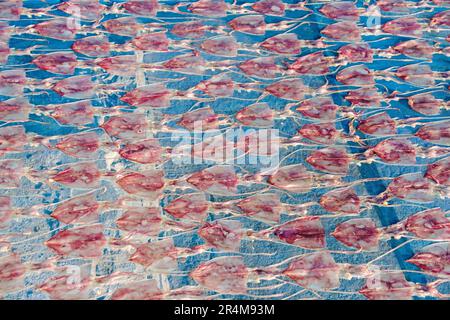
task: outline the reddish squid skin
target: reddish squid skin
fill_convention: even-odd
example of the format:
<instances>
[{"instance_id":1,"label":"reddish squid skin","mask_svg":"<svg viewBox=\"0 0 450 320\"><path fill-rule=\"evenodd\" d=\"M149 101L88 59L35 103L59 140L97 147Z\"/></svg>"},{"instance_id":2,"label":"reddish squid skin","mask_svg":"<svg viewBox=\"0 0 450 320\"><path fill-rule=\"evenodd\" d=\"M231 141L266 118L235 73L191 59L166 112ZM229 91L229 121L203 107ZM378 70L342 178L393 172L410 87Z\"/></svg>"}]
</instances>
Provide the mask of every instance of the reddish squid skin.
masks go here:
<instances>
[{"instance_id":1,"label":"reddish squid skin","mask_svg":"<svg viewBox=\"0 0 450 320\"><path fill-rule=\"evenodd\" d=\"M60 3L57 7L57 9L74 16L79 17L85 20L91 20L89 21L97 20L101 18L103 13L106 11L107 7L101 4L96 1L74 0L69 0L71 1L67 1Z\"/></svg>"},{"instance_id":2,"label":"reddish squid skin","mask_svg":"<svg viewBox=\"0 0 450 320\"><path fill-rule=\"evenodd\" d=\"M447 218L445 213L439 208L434 208L422 211L411 216L405 221L404 225L404 229L409 232L422 239L435 239L443 241L450 241L450 222L449 218Z\"/></svg>"},{"instance_id":3,"label":"reddish squid skin","mask_svg":"<svg viewBox=\"0 0 450 320\"><path fill-rule=\"evenodd\" d=\"M450 186L450 156L445 158L437 161L429 165L428 164L427 170L425 174L425 177L432 180L438 184L446 186Z\"/></svg>"},{"instance_id":4,"label":"reddish squid skin","mask_svg":"<svg viewBox=\"0 0 450 320\"><path fill-rule=\"evenodd\" d=\"M96 65L104 70L111 75L123 76L127 77L131 77L135 76L139 66L136 62L136 55L119 55L117 56L107 57L96 60Z\"/></svg>"},{"instance_id":5,"label":"reddish squid skin","mask_svg":"<svg viewBox=\"0 0 450 320\"><path fill-rule=\"evenodd\" d=\"M29 114L31 110L32 106L28 102L27 98L17 97L18 98L13 98L5 100L0 103L0 121L10 122L19 121L24 121L28 120Z\"/></svg>"},{"instance_id":6,"label":"reddish squid skin","mask_svg":"<svg viewBox=\"0 0 450 320\"><path fill-rule=\"evenodd\" d=\"M403 17L397 19L386 22L382 27L382 31L390 34L397 35L420 37L422 36L422 31L423 29L421 25L420 25L415 17Z\"/></svg>"},{"instance_id":7,"label":"reddish squid skin","mask_svg":"<svg viewBox=\"0 0 450 320\"><path fill-rule=\"evenodd\" d=\"M151 268L155 270L162 270L166 271L177 267L177 258L180 254L179 250L175 247L172 239L165 239L159 240L153 242L149 242L139 245L129 259L131 262L136 263L145 267L146 268Z\"/></svg>"},{"instance_id":8,"label":"reddish squid skin","mask_svg":"<svg viewBox=\"0 0 450 320\"><path fill-rule=\"evenodd\" d=\"M196 158L212 160L217 159L224 159L224 154L226 147L231 148L228 150L233 150L233 144L228 141L224 142L223 136L217 135L212 137L208 137L203 141L193 144L194 145L183 144L171 151L173 155L174 154L190 155L191 157Z\"/></svg>"},{"instance_id":9,"label":"reddish squid skin","mask_svg":"<svg viewBox=\"0 0 450 320\"><path fill-rule=\"evenodd\" d=\"M103 233L103 225L92 225L64 230L59 232L44 243L46 246L55 251L58 255L67 256L75 256L85 258L95 258L101 256L103 248L106 245L107 241Z\"/></svg>"},{"instance_id":10,"label":"reddish squid skin","mask_svg":"<svg viewBox=\"0 0 450 320\"><path fill-rule=\"evenodd\" d=\"M132 142L125 144L120 148L119 153L121 157L128 160L139 163L144 164L152 164L161 163L162 161L163 148L160 145L158 139L145 139L147 140L138 141L134 143Z\"/></svg>"},{"instance_id":11,"label":"reddish squid skin","mask_svg":"<svg viewBox=\"0 0 450 320\"><path fill-rule=\"evenodd\" d=\"M73 276L68 270L62 275L59 274L48 279L44 283L38 287L39 290L45 292L51 299L56 300L87 300L89 297L89 291L93 282L88 275L82 275L80 281L74 281Z\"/></svg>"},{"instance_id":12,"label":"reddish squid skin","mask_svg":"<svg viewBox=\"0 0 450 320\"><path fill-rule=\"evenodd\" d=\"M378 156L381 160L387 163L408 164L412 164L416 163L416 150L413 144L409 140L403 139L394 139L385 140L377 144L374 148L370 149L369 153L372 152Z\"/></svg>"},{"instance_id":13,"label":"reddish squid skin","mask_svg":"<svg viewBox=\"0 0 450 320\"><path fill-rule=\"evenodd\" d=\"M77 40L72 44L71 49L75 52L91 57L104 57L110 55L111 47L111 43L109 42L107 37L103 36L92 36L83 38Z\"/></svg>"},{"instance_id":14,"label":"reddish squid skin","mask_svg":"<svg viewBox=\"0 0 450 320\"><path fill-rule=\"evenodd\" d=\"M18 152L23 151L24 147L27 142L27 137L24 126L9 126L0 128L0 155L3 153L14 152Z\"/></svg>"},{"instance_id":15,"label":"reddish squid skin","mask_svg":"<svg viewBox=\"0 0 450 320\"><path fill-rule=\"evenodd\" d=\"M136 208L130 209L125 211L120 218L116 220L116 224L119 229L125 231L132 233L142 234L148 236L157 236L160 232L162 228L162 220L160 216L160 208L153 208Z\"/></svg>"},{"instance_id":16,"label":"reddish squid skin","mask_svg":"<svg viewBox=\"0 0 450 320\"><path fill-rule=\"evenodd\" d=\"M370 300L410 300L414 294L416 290L415 286L411 283L405 280L403 273L380 272L367 278L365 286L359 291L363 295Z\"/></svg>"},{"instance_id":17,"label":"reddish squid skin","mask_svg":"<svg viewBox=\"0 0 450 320\"><path fill-rule=\"evenodd\" d=\"M7 256L3 256L0 262L0 291L5 292L16 289L28 270L26 266L21 261L20 257L16 254L10 254Z\"/></svg>"},{"instance_id":18,"label":"reddish squid skin","mask_svg":"<svg viewBox=\"0 0 450 320\"><path fill-rule=\"evenodd\" d=\"M313 187L314 177L312 173L307 170L304 166L300 164L291 165L279 168L276 172L269 176L268 183L277 187L284 190L295 193L300 193L307 192Z\"/></svg>"},{"instance_id":19,"label":"reddish squid skin","mask_svg":"<svg viewBox=\"0 0 450 320\"><path fill-rule=\"evenodd\" d=\"M321 291L327 291L339 287L340 283L339 276L341 268L334 260L332 256L326 251L319 251L314 253L304 255L294 260L289 264L288 268L281 272L282 274L290 278L301 286L305 288Z\"/></svg>"},{"instance_id":20,"label":"reddish squid skin","mask_svg":"<svg viewBox=\"0 0 450 320\"><path fill-rule=\"evenodd\" d=\"M392 50L397 53L416 58L424 58L431 59L436 49L432 46L426 41L413 39L407 41L401 42L392 47Z\"/></svg>"},{"instance_id":21,"label":"reddish squid skin","mask_svg":"<svg viewBox=\"0 0 450 320\"><path fill-rule=\"evenodd\" d=\"M344 222L337 225L334 231L331 235L339 241L347 246L360 250L367 251L377 251L379 247L379 240L381 235L381 231L377 227L372 219L368 218L363 218L359 219L352 219Z\"/></svg>"},{"instance_id":22,"label":"reddish squid skin","mask_svg":"<svg viewBox=\"0 0 450 320\"><path fill-rule=\"evenodd\" d=\"M228 24L233 30L245 33L256 35L261 35L265 34L266 28L266 24L264 20L264 16L260 15L247 15L243 16L240 16L228 22Z\"/></svg>"},{"instance_id":23,"label":"reddish squid skin","mask_svg":"<svg viewBox=\"0 0 450 320\"><path fill-rule=\"evenodd\" d=\"M39 68L46 71L57 74L62 74L66 75L73 74L78 64L77 57L72 53L62 53L57 52L53 53L40 55L31 61Z\"/></svg>"},{"instance_id":24,"label":"reddish squid skin","mask_svg":"<svg viewBox=\"0 0 450 320\"><path fill-rule=\"evenodd\" d=\"M274 123L275 113L266 103L257 103L244 108L237 113L235 117L237 121L246 126L263 127L272 127Z\"/></svg>"},{"instance_id":25,"label":"reddish squid skin","mask_svg":"<svg viewBox=\"0 0 450 320\"><path fill-rule=\"evenodd\" d=\"M167 61L163 63L162 67L169 70L176 72L185 73L191 74L190 73L198 74L203 72L207 63L199 54L199 52L194 51L194 52L186 55L178 56Z\"/></svg>"},{"instance_id":26,"label":"reddish squid skin","mask_svg":"<svg viewBox=\"0 0 450 320\"><path fill-rule=\"evenodd\" d=\"M330 59L329 57L325 57L322 52L318 51L301 57L297 59L294 63L289 66L289 69L294 71L299 74L306 74L321 75L329 73L329 69Z\"/></svg>"},{"instance_id":27,"label":"reddish squid skin","mask_svg":"<svg viewBox=\"0 0 450 320\"><path fill-rule=\"evenodd\" d=\"M6 257L3 258L0 263L0 279L3 281L10 281L16 278L18 278L25 274L26 270L27 270L25 265L21 262L20 258L21 257L16 254L11 254Z\"/></svg>"},{"instance_id":28,"label":"reddish squid skin","mask_svg":"<svg viewBox=\"0 0 450 320\"><path fill-rule=\"evenodd\" d=\"M382 136L395 135L397 132L395 120L393 120L387 113L383 112L378 114L368 117L360 121L357 127L358 130L366 134L377 136Z\"/></svg>"},{"instance_id":29,"label":"reddish squid skin","mask_svg":"<svg viewBox=\"0 0 450 320\"><path fill-rule=\"evenodd\" d=\"M356 214L360 213L361 209L361 200L354 190L355 189L349 188L340 188L329 191L320 197L319 203L326 211L339 214Z\"/></svg>"},{"instance_id":30,"label":"reddish squid skin","mask_svg":"<svg viewBox=\"0 0 450 320\"><path fill-rule=\"evenodd\" d=\"M432 18L430 22L430 26L439 26L450 27L450 10L446 10L435 14Z\"/></svg>"},{"instance_id":31,"label":"reddish squid skin","mask_svg":"<svg viewBox=\"0 0 450 320\"><path fill-rule=\"evenodd\" d=\"M352 66L338 72L336 76L336 80L346 85L358 86L362 86L371 85L375 84L373 72L366 67L362 65Z\"/></svg>"},{"instance_id":32,"label":"reddish squid skin","mask_svg":"<svg viewBox=\"0 0 450 320\"><path fill-rule=\"evenodd\" d=\"M333 103L333 100L329 97L318 97L318 98L306 100L300 103L296 108L296 110L306 117L319 120L332 120L336 119L336 115L339 107Z\"/></svg>"},{"instance_id":33,"label":"reddish squid skin","mask_svg":"<svg viewBox=\"0 0 450 320\"><path fill-rule=\"evenodd\" d=\"M208 29L208 27L203 24L199 21L194 21L190 22L183 22L175 24L172 28L170 32L175 35L179 37L186 38L198 39L203 37Z\"/></svg>"},{"instance_id":34,"label":"reddish squid skin","mask_svg":"<svg viewBox=\"0 0 450 320\"><path fill-rule=\"evenodd\" d=\"M443 101L436 99L433 95L429 94L418 94L420 95L415 95L408 97L408 104L410 108L419 113L425 115L438 115L440 112L441 106L443 106Z\"/></svg>"},{"instance_id":35,"label":"reddish squid skin","mask_svg":"<svg viewBox=\"0 0 450 320\"><path fill-rule=\"evenodd\" d=\"M426 124L421 127L414 135L421 139L435 144L446 145L450 145L450 121L444 121L446 122L441 122L433 124Z\"/></svg>"},{"instance_id":36,"label":"reddish squid skin","mask_svg":"<svg viewBox=\"0 0 450 320\"><path fill-rule=\"evenodd\" d=\"M73 40L79 30L77 28L74 23L66 19L53 19L55 20L50 20L39 23L33 26L34 28L39 35L50 38L60 40Z\"/></svg>"},{"instance_id":37,"label":"reddish squid skin","mask_svg":"<svg viewBox=\"0 0 450 320\"><path fill-rule=\"evenodd\" d=\"M96 84L92 81L91 76L75 76L68 78L64 79L54 84L51 89L61 96L66 98L77 99L89 99L95 94Z\"/></svg>"},{"instance_id":38,"label":"reddish squid skin","mask_svg":"<svg viewBox=\"0 0 450 320\"><path fill-rule=\"evenodd\" d=\"M290 100L299 101L304 98L304 91L306 91L306 87L301 79L284 79L273 83L267 86L264 90L269 93L279 98Z\"/></svg>"},{"instance_id":39,"label":"reddish squid skin","mask_svg":"<svg viewBox=\"0 0 450 320\"><path fill-rule=\"evenodd\" d=\"M142 1L144 0L139 0L137 1L128 1L122 4L122 6L126 12L137 15L138 16L151 17L155 16L160 7L160 6L157 0L150 0Z\"/></svg>"},{"instance_id":40,"label":"reddish squid skin","mask_svg":"<svg viewBox=\"0 0 450 320\"><path fill-rule=\"evenodd\" d=\"M191 184L201 191L209 192L213 193L216 192L229 194L230 193L235 193L239 181L237 176L232 168L225 166L214 166L195 173L191 175L187 178L187 182Z\"/></svg>"},{"instance_id":41,"label":"reddish squid skin","mask_svg":"<svg viewBox=\"0 0 450 320\"><path fill-rule=\"evenodd\" d=\"M325 247L325 231L319 217L302 217L283 224L281 226L274 228L273 234L283 242L304 248L311 249L320 249Z\"/></svg>"},{"instance_id":42,"label":"reddish squid skin","mask_svg":"<svg viewBox=\"0 0 450 320\"><path fill-rule=\"evenodd\" d=\"M432 0L433 3L437 5L444 5L448 4L446 5L450 4L450 1L448 0Z\"/></svg>"},{"instance_id":43,"label":"reddish squid skin","mask_svg":"<svg viewBox=\"0 0 450 320\"><path fill-rule=\"evenodd\" d=\"M208 53L220 56L229 57L236 57L238 54L239 45L236 41L232 36L222 36L203 41L201 45L202 50Z\"/></svg>"},{"instance_id":44,"label":"reddish squid skin","mask_svg":"<svg viewBox=\"0 0 450 320\"><path fill-rule=\"evenodd\" d=\"M227 11L230 10L230 5L222 0L200 0L188 5L187 9L194 14L209 17L223 17L227 15Z\"/></svg>"},{"instance_id":45,"label":"reddish squid skin","mask_svg":"<svg viewBox=\"0 0 450 320\"><path fill-rule=\"evenodd\" d=\"M359 11L355 4L351 2L338 2L336 3L330 3L323 6L319 11L327 17L331 19L339 20L354 21L359 21Z\"/></svg>"},{"instance_id":46,"label":"reddish squid skin","mask_svg":"<svg viewBox=\"0 0 450 320\"><path fill-rule=\"evenodd\" d=\"M280 140L278 136L270 129L269 129L263 133L265 134L260 134L255 131L250 131L242 135L240 135L238 141L234 145L236 149L250 155L268 156L272 156L278 151L278 147ZM260 126L253 122L252 126L258 127ZM259 118L257 121L259 122Z\"/></svg>"},{"instance_id":47,"label":"reddish squid skin","mask_svg":"<svg viewBox=\"0 0 450 320\"><path fill-rule=\"evenodd\" d=\"M2 229L11 218L13 216L14 212L12 208L10 207L12 206L11 199L9 196L0 196L0 229Z\"/></svg>"},{"instance_id":48,"label":"reddish squid skin","mask_svg":"<svg viewBox=\"0 0 450 320\"><path fill-rule=\"evenodd\" d=\"M51 116L59 123L65 125L71 125L80 126L92 123L94 120L94 109L89 101L81 101L77 102L58 105L53 108L50 112Z\"/></svg>"},{"instance_id":49,"label":"reddish squid skin","mask_svg":"<svg viewBox=\"0 0 450 320\"><path fill-rule=\"evenodd\" d=\"M93 188L98 186L102 175L95 163L79 163L71 165L65 169L51 176L50 181L59 183L65 186L75 188Z\"/></svg>"},{"instance_id":50,"label":"reddish squid skin","mask_svg":"<svg viewBox=\"0 0 450 320\"><path fill-rule=\"evenodd\" d=\"M8 42L10 38L13 33L13 30L8 23L9 22L4 21L0 21L0 41L4 42ZM7 46L9 47L8 43Z\"/></svg>"},{"instance_id":51,"label":"reddish squid skin","mask_svg":"<svg viewBox=\"0 0 450 320\"><path fill-rule=\"evenodd\" d=\"M243 232L241 231L242 227L240 223L236 221L225 221L221 222L217 221L207 222L202 226L198 229L198 235L205 241L207 245L220 250L235 252L239 252Z\"/></svg>"},{"instance_id":52,"label":"reddish squid skin","mask_svg":"<svg viewBox=\"0 0 450 320\"><path fill-rule=\"evenodd\" d=\"M6 65L8 61L9 57L13 51L9 46L10 45L6 42L3 42L1 39L1 34L0 36L0 55L1 53L0 59L0 63L4 65ZM0 31L1 33L1 29Z\"/></svg>"},{"instance_id":53,"label":"reddish squid skin","mask_svg":"<svg viewBox=\"0 0 450 320\"><path fill-rule=\"evenodd\" d=\"M316 169L322 171L329 173L334 174L344 175L348 173L351 158L343 148L327 147L313 152L306 158L306 162L308 163Z\"/></svg>"},{"instance_id":54,"label":"reddish squid skin","mask_svg":"<svg viewBox=\"0 0 450 320\"><path fill-rule=\"evenodd\" d=\"M386 99L377 89L368 87L364 87L356 90L349 91L345 98L348 101L354 106L377 106L375 107L381 106L381 102Z\"/></svg>"},{"instance_id":55,"label":"reddish squid skin","mask_svg":"<svg viewBox=\"0 0 450 320\"><path fill-rule=\"evenodd\" d=\"M164 172L161 170L147 170L149 171L135 172L127 173L120 177L116 181L117 185L121 188L126 192L132 195L147 197L152 198L157 198L165 185L164 176Z\"/></svg>"},{"instance_id":56,"label":"reddish squid skin","mask_svg":"<svg viewBox=\"0 0 450 320\"><path fill-rule=\"evenodd\" d=\"M275 64L275 59L272 57L261 57L259 58L251 59L243 62L238 66L240 70L244 72L246 75L253 76L266 79L274 78L281 73L280 67Z\"/></svg>"},{"instance_id":57,"label":"reddish squid skin","mask_svg":"<svg viewBox=\"0 0 450 320\"><path fill-rule=\"evenodd\" d=\"M396 72L395 71L395 76L405 81L414 85L422 87L433 86L435 83L435 76L431 68L427 65L422 65L414 64L412 65L408 65L398 68Z\"/></svg>"},{"instance_id":58,"label":"reddish squid skin","mask_svg":"<svg viewBox=\"0 0 450 320\"><path fill-rule=\"evenodd\" d=\"M123 140L133 140L135 139L140 140L145 139L146 135L146 131L149 129L149 125L145 118L145 116L141 114L131 113L124 113L123 115L110 117L106 122L101 125L101 126L109 136Z\"/></svg>"},{"instance_id":59,"label":"reddish squid skin","mask_svg":"<svg viewBox=\"0 0 450 320\"><path fill-rule=\"evenodd\" d=\"M1 41L1 38L0 40L0 55L1 53L0 62L1 64L6 65L8 61L9 57L13 51L9 46L7 43ZM0 36L1 37L1 34Z\"/></svg>"},{"instance_id":60,"label":"reddish squid skin","mask_svg":"<svg viewBox=\"0 0 450 320\"><path fill-rule=\"evenodd\" d=\"M133 282L127 283L123 285L119 288L115 290L111 297L111 300L160 300L164 299L164 295L162 291L157 287L156 281L152 279L152 280Z\"/></svg>"},{"instance_id":61,"label":"reddish squid skin","mask_svg":"<svg viewBox=\"0 0 450 320\"><path fill-rule=\"evenodd\" d=\"M171 201L168 205L164 207L164 210L172 216L179 219L188 219L196 221L202 221L206 219L209 207L209 203L205 199L204 195L196 194L189 194L177 198Z\"/></svg>"},{"instance_id":62,"label":"reddish squid skin","mask_svg":"<svg viewBox=\"0 0 450 320\"><path fill-rule=\"evenodd\" d=\"M9 70L0 72L0 95L9 96L13 97L16 96L22 96L25 87L28 82L26 75L24 70Z\"/></svg>"},{"instance_id":63,"label":"reddish squid skin","mask_svg":"<svg viewBox=\"0 0 450 320\"><path fill-rule=\"evenodd\" d=\"M209 107L205 107L203 108L188 112L183 114L181 118L177 123L179 125L189 130L194 131L198 131L215 129L219 128L220 120L218 115Z\"/></svg>"},{"instance_id":64,"label":"reddish squid skin","mask_svg":"<svg viewBox=\"0 0 450 320\"><path fill-rule=\"evenodd\" d=\"M440 276L440 275L449 276L450 274L450 242L440 242L438 243L432 244L423 248L411 258L406 261L415 265L424 271Z\"/></svg>"},{"instance_id":65,"label":"reddish squid skin","mask_svg":"<svg viewBox=\"0 0 450 320\"><path fill-rule=\"evenodd\" d=\"M56 207L53 211L50 216L55 219L66 224L69 224L75 222L80 223L93 222L98 221L100 206L99 202L95 198L93 194L88 195L75 197L63 202Z\"/></svg>"},{"instance_id":66,"label":"reddish squid skin","mask_svg":"<svg viewBox=\"0 0 450 320\"><path fill-rule=\"evenodd\" d=\"M286 7L284 3L282 1L278 0L262 0L254 3L253 3L251 7L254 11L264 15L284 16L285 14Z\"/></svg>"},{"instance_id":67,"label":"reddish squid skin","mask_svg":"<svg viewBox=\"0 0 450 320\"><path fill-rule=\"evenodd\" d=\"M276 223L279 222L283 206L278 195L274 194L256 194L258 195L251 196L239 201L236 205L245 215L253 218L258 219L272 223Z\"/></svg>"},{"instance_id":68,"label":"reddish squid skin","mask_svg":"<svg viewBox=\"0 0 450 320\"><path fill-rule=\"evenodd\" d=\"M305 138L317 143L322 144L334 144L337 140L340 134L333 123L310 123L302 126L298 131L299 134Z\"/></svg>"},{"instance_id":69,"label":"reddish squid skin","mask_svg":"<svg viewBox=\"0 0 450 320\"><path fill-rule=\"evenodd\" d=\"M169 52L169 46L170 42L165 32L156 32L150 33L143 34L133 38L131 42L135 48L145 51L165 52Z\"/></svg>"},{"instance_id":70,"label":"reddish squid skin","mask_svg":"<svg viewBox=\"0 0 450 320\"><path fill-rule=\"evenodd\" d=\"M396 177L388 186L387 191L391 194L400 199L408 201L423 203L431 202L435 198L433 185L430 180L425 178L421 173L412 173L410 174L406 174Z\"/></svg>"},{"instance_id":71,"label":"reddish squid skin","mask_svg":"<svg viewBox=\"0 0 450 320\"><path fill-rule=\"evenodd\" d=\"M219 97L232 96L234 92L235 88L235 83L229 78L225 76L220 76L214 77L214 76L209 79L202 81L194 87L207 95L215 97Z\"/></svg>"},{"instance_id":72,"label":"reddish squid skin","mask_svg":"<svg viewBox=\"0 0 450 320\"><path fill-rule=\"evenodd\" d=\"M138 23L135 17L120 17L122 18L111 19L106 21L102 24L105 29L110 33L119 35L132 37L136 37L142 28L142 24Z\"/></svg>"},{"instance_id":73,"label":"reddish squid skin","mask_svg":"<svg viewBox=\"0 0 450 320\"><path fill-rule=\"evenodd\" d=\"M94 132L88 132L86 133L76 134L68 136L59 141L54 147L68 155L79 158L88 158L92 156L95 152L99 150L100 146L100 141L98 135Z\"/></svg>"},{"instance_id":74,"label":"reddish squid skin","mask_svg":"<svg viewBox=\"0 0 450 320\"><path fill-rule=\"evenodd\" d=\"M348 44L338 49L339 58L346 61L351 62L369 62L369 63L373 62L373 51L367 43L356 43L352 44Z\"/></svg>"},{"instance_id":75,"label":"reddish squid skin","mask_svg":"<svg viewBox=\"0 0 450 320\"><path fill-rule=\"evenodd\" d=\"M4 160L0 160L0 186L6 188L17 188L20 186L21 178L24 174L24 170L25 166L22 160L10 159L6 159Z\"/></svg>"},{"instance_id":76,"label":"reddish squid skin","mask_svg":"<svg viewBox=\"0 0 450 320\"><path fill-rule=\"evenodd\" d=\"M359 28L355 22L348 21L344 21L328 25L328 26L321 30L321 33L327 37L335 40L353 42L357 42L361 41L361 34Z\"/></svg>"},{"instance_id":77,"label":"reddish squid skin","mask_svg":"<svg viewBox=\"0 0 450 320\"><path fill-rule=\"evenodd\" d=\"M274 36L263 41L259 46L269 51L274 52L280 54L289 54L287 55L296 54L300 54L301 50L301 43L298 39L296 34L292 33L285 33L287 34L282 34Z\"/></svg>"},{"instance_id":78,"label":"reddish squid skin","mask_svg":"<svg viewBox=\"0 0 450 320\"><path fill-rule=\"evenodd\" d=\"M0 4L0 19L15 21L13 20L19 20L21 14L23 10L23 1L19 0L11 0L9 1L5 1L1 3Z\"/></svg>"},{"instance_id":79,"label":"reddish squid skin","mask_svg":"<svg viewBox=\"0 0 450 320\"><path fill-rule=\"evenodd\" d=\"M202 263L190 273L190 277L201 286L220 293L231 294L246 294L249 271L246 266L241 257L228 257L220 257Z\"/></svg>"},{"instance_id":80,"label":"reddish squid skin","mask_svg":"<svg viewBox=\"0 0 450 320\"><path fill-rule=\"evenodd\" d=\"M378 0L376 4L382 11L391 12L405 13L409 11L408 10L411 4L412 3L407 1L401 0Z\"/></svg>"},{"instance_id":81,"label":"reddish squid skin","mask_svg":"<svg viewBox=\"0 0 450 320\"><path fill-rule=\"evenodd\" d=\"M170 100L174 93L161 84L154 84L137 88L127 93L119 99L120 100L133 106L140 107L144 107L165 108L170 106Z\"/></svg>"},{"instance_id":82,"label":"reddish squid skin","mask_svg":"<svg viewBox=\"0 0 450 320\"><path fill-rule=\"evenodd\" d=\"M202 299L208 299L203 290L196 287L184 287L166 292L161 291L157 286L156 280L151 280L139 281L122 284L120 288L115 291L111 297L111 300L179 300Z\"/></svg>"}]
</instances>

